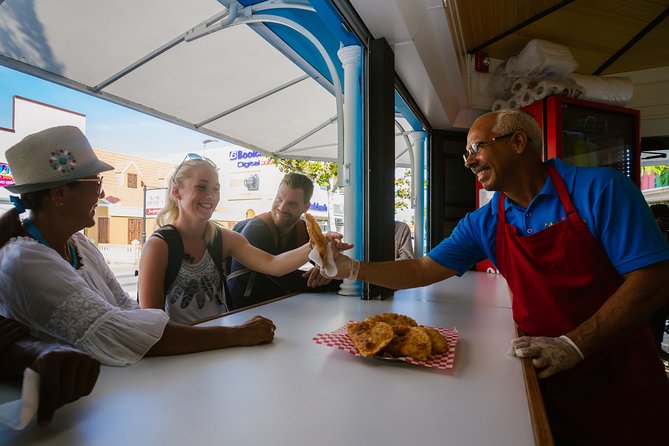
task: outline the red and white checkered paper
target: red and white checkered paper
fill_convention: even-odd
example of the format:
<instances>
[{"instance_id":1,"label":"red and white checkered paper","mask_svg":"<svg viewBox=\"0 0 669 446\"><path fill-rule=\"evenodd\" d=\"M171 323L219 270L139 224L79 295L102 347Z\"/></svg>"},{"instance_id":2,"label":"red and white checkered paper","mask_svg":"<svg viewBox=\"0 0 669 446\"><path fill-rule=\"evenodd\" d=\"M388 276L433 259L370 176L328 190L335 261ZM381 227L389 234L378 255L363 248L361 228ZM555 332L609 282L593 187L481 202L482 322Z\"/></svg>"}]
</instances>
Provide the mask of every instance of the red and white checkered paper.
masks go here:
<instances>
[{"instance_id":1,"label":"red and white checkered paper","mask_svg":"<svg viewBox=\"0 0 669 446\"><path fill-rule=\"evenodd\" d=\"M386 359L394 361L402 361L421 366L445 370L453 368L455 356L455 348L458 338L458 332L456 328L450 329L445 328L433 327L441 334L445 337L448 342L449 348L448 352L438 355L433 355L426 361L421 361L408 357L389 358L380 356L375 357L375 359ZM318 333L313 339L317 344L335 348L346 351L357 356L361 356L350 339L347 332L347 326L345 325L330 333Z\"/></svg>"}]
</instances>

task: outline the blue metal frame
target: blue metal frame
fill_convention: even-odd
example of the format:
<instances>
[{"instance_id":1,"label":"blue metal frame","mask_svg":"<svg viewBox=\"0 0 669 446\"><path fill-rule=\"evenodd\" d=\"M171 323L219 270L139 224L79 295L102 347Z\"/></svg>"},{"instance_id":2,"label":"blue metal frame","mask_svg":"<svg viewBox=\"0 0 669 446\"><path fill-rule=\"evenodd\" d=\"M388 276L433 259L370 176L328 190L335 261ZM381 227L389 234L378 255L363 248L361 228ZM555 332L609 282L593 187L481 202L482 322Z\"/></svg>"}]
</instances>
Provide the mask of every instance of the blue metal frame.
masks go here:
<instances>
[{"instance_id":1,"label":"blue metal frame","mask_svg":"<svg viewBox=\"0 0 669 446\"><path fill-rule=\"evenodd\" d=\"M279 5L266 13L274 15L285 17L298 23L307 29L321 42L332 60L337 60L337 52L341 46L354 45L361 45L355 34L345 29L342 18L328 0L310 0L315 12L296 9L282 9ZM332 78L327 67L320 54L308 40L295 30L276 24L269 23L265 24L275 35L289 46L332 84ZM250 6L262 3L266 0L238 0L243 6ZM343 70L342 66L337 66L339 77L343 79ZM261 17L265 11L259 11L256 16Z\"/></svg>"}]
</instances>

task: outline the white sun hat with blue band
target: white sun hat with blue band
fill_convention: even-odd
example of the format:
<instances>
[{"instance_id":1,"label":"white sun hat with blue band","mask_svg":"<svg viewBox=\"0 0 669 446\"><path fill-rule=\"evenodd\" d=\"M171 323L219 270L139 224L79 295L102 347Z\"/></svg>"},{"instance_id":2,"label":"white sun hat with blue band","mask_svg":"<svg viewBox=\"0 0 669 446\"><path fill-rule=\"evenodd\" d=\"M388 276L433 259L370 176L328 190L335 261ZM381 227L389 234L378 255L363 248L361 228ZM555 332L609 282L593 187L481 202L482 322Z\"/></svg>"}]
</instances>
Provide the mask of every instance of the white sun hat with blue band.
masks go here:
<instances>
[{"instance_id":1,"label":"white sun hat with blue band","mask_svg":"<svg viewBox=\"0 0 669 446\"><path fill-rule=\"evenodd\" d=\"M15 183L4 187L14 193L25 193L48 189L84 178L90 177L115 168L111 165L99 160L93 151L88 140L78 127L72 126L60 126L51 128L29 135L7 150L5 154L12 175Z\"/></svg>"}]
</instances>

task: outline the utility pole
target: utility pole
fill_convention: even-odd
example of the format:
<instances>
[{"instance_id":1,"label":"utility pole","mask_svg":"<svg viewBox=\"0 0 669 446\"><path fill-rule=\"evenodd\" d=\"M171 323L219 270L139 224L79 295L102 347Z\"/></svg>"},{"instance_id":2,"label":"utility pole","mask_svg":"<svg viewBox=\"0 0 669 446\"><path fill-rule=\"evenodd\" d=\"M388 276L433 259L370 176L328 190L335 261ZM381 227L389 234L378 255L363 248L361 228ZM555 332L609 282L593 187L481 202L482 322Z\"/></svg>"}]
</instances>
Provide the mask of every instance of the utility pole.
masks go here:
<instances>
[{"instance_id":1,"label":"utility pole","mask_svg":"<svg viewBox=\"0 0 669 446\"><path fill-rule=\"evenodd\" d=\"M145 184L143 187L143 204L142 225L142 248L144 244L146 239L146 202L147 188Z\"/></svg>"}]
</instances>

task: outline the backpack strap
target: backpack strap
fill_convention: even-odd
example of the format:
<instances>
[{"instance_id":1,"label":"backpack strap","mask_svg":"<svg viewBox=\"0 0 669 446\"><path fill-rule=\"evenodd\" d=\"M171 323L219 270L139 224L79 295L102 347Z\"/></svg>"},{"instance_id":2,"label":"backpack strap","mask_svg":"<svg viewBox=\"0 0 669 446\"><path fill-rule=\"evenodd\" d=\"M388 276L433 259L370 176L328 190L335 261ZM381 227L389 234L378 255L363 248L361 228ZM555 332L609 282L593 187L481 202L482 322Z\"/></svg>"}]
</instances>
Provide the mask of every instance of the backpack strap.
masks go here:
<instances>
[{"instance_id":1,"label":"backpack strap","mask_svg":"<svg viewBox=\"0 0 669 446\"><path fill-rule=\"evenodd\" d=\"M274 243L274 247L277 248L278 246L278 231L276 226L269 212L264 213L260 214L256 217L261 219L268 228L269 228L273 238Z\"/></svg>"},{"instance_id":2,"label":"backpack strap","mask_svg":"<svg viewBox=\"0 0 669 446\"><path fill-rule=\"evenodd\" d=\"M244 297L249 298L252 292L257 272L246 267L237 270L229 274L228 279L232 279L246 274L250 274L244 293ZM269 212L259 214L255 217L260 219L270 231L272 235L274 247L278 247L278 234L276 226ZM245 229L248 226L248 222L254 219L247 219L236 224L233 229L244 235Z\"/></svg>"},{"instance_id":3,"label":"backpack strap","mask_svg":"<svg viewBox=\"0 0 669 446\"><path fill-rule=\"evenodd\" d=\"M217 226L215 235L213 241L207 245L207 249L218 271L221 281L223 289L225 294L224 298L227 300L230 293L227 284L227 269L225 266L225 259L223 259L222 240L222 229ZM223 302L227 311L230 308L227 302Z\"/></svg>"},{"instance_id":4,"label":"backpack strap","mask_svg":"<svg viewBox=\"0 0 669 446\"><path fill-rule=\"evenodd\" d=\"M218 270L221 277L225 277L225 272L223 266L222 241L222 230L217 226L215 235L213 241L207 245L207 249Z\"/></svg>"},{"instance_id":5,"label":"backpack strap","mask_svg":"<svg viewBox=\"0 0 669 446\"><path fill-rule=\"evenodd\" d=\"M174 226L170 225L165 225L155 231L151 236L156 236L164 240L168 246L168 261L164 281L164 293L166 294L169 288L175 279L181 266L184 252L183 242L180 235Z\"/></svg>"}]
</instances>

